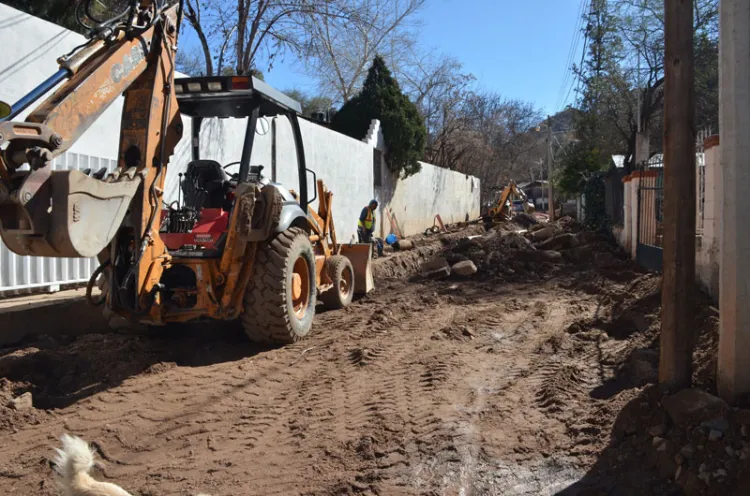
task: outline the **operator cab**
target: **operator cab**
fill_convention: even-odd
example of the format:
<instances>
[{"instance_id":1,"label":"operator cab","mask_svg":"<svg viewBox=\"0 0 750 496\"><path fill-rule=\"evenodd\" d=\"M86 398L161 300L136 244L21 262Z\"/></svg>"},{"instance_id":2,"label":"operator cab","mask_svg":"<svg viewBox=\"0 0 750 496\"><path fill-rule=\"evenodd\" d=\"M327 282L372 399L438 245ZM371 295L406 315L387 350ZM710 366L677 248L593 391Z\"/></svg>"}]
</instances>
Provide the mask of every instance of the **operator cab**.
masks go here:
<instances>
[{"instance_id":1,"label":"operator cab","mask_svg":"<svg viewBox=\"0 0 750 496\"><path fill-rule=\"evenodd\" d=\"M227 234L227 228L235 200L234 192L239 184L247 182L256 183L262 188L270 185L278 190L284 200L285 218L303 216L307 213L307 172L298 119L301 112L301 104L250 75L221 77L175 78L175 89L180 113L192 119L191 159L180 179L179 199L163 210L160 236L173 256L211 258L220 257ZM292 193L263 177L263 165L249 165L259 118L285 115L290 119L295 140L299 173L299 189L301 198L297 201ZM202 121L209 118L225 118L248 119L240 161L222 164L211 157L200 157L200 132Z\"/></svg>"}]
</instances>

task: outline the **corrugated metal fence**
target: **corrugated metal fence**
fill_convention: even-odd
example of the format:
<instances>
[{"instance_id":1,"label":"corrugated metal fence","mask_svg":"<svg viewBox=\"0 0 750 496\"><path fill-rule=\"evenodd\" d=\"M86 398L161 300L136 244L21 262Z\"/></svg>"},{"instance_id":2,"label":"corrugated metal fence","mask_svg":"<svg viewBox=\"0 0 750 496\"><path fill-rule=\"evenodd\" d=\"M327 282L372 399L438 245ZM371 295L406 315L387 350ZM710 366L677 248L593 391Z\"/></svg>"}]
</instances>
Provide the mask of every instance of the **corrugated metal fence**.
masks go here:
<instances>
[{"instance_id":1,"label":"corrugated metal fence","mask_svg":"<svg viewBox=\"0 0 750 496\"><path fill-rule=\"evenodd\" d=\"M59 290L61 286L79 285L87 282L97 265L96 259L26 257L17 255L10 251L4 244L0 243L0 298L21 294L26 294L36 292L50 292ZM80 170L90 169L93 173L103 168L112 171L116 166L116 161L108 159L69 152L59 157L53 164L53 170L75 169Z\"/></svg>"}]
</instances>

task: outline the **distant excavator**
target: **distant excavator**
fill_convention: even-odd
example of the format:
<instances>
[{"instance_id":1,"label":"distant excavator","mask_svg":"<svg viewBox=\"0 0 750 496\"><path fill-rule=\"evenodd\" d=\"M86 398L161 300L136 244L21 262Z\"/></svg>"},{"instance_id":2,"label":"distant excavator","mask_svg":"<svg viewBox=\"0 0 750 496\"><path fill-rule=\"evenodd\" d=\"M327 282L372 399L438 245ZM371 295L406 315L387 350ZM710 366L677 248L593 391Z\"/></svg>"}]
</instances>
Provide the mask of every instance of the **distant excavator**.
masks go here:
<instances>
[{"instance_id":1,"label":"distant excavator","mask_svg":"<svg viewBox=\"0 0 750 496\"><path fill-rule=\"evenodd\" d=\"M482 219L486 224L510 220L516 210L513 205L518 201L520 204L520 210L528 214L534 213L535 209L533 205L528 200L526 195L516 184L512 179L502 190L496 203L487 205L482 214ZM492 189L499 190L499 187Z\"/></svg>"}]
</instances>

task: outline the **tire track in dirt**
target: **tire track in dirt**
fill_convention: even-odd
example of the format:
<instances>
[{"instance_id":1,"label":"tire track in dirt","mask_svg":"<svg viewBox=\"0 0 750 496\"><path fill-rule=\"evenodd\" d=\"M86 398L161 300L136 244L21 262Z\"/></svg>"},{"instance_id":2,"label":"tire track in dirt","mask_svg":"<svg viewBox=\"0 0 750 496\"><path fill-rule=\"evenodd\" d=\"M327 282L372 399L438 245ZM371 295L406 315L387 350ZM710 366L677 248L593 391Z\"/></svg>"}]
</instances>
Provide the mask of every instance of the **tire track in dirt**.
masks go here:
<instances>
[{"instance_id":1,"label":"tire track in dirt","mask_svg":"<svg viewBox=\"0 0 750 496\"><path fill-rule=\"evenodd\" d=\"M587 323L596 309L593 298L573 289L559 290L559 281L514 285L452 281L392 282L343 310L316 315L316 333L304 342L280 349L237 352L237 342L206 342L194 350L178 341L181 352L149 354L142 372L49 414L43 424L21 428L0 447L0 484L13 494L51 495L51 481L47 460L63 427L96 443L107 465L103 476L137 494L195 493L200 491L215 495L351 495L548 494L581 476L575 467L590 457L602 440L589 392L603 381L628 345L611 339ZM584 322L579 333L570 326L576 321ZM214 360L198 360L205 352L215 356ZM135 348L150 351L148 342Z\"/></svg>"}]
</instances>

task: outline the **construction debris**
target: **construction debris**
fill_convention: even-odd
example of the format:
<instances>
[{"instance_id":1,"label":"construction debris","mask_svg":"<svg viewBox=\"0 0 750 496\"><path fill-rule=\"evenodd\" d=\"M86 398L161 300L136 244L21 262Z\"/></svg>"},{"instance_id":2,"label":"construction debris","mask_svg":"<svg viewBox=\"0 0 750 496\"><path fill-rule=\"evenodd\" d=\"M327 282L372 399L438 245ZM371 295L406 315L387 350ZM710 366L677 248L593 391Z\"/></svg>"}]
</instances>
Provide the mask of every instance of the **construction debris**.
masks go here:
<instances>
[{"instance_id":1,"label":"construction debris","mask_svg":"<svg viewBox=\"0 0 750 496\"><path fill-rule=\"evenodd\" d=\"M414 248L414 244L413 241L406 239L402 239L397 241L393 244L395 250L405 251L406 250L410 250Z\"/></svg>"},{"instance_id":2,"label":"construction debris","mask_svg":"<svg viewBox=\"0 0 750 496\"><path fill-rule=\"evenodd\" d=\"M27 392L11 400L10 407L16 410L25 410L33 408L32 393Z\"/></svg>"},{"instance_id":3,"label":"construction debris","mask_svg":"<svg viewBox=\"0 0 750 496\"><path fill-rule=\"evenodd\" d=\"M475 274L478 270L474 263L470 260L464 260L453 265L451 268L452 273L462 277L469 276Z\"/></svg>"},{"instance_id":4,"label":"construction debris","mask_svg":"<svg viewBox=\"0 0 750 496\"><path fill-rule=\"evenodd\" d=\"M438 257L428 262L422 263L420 269L423 275L428 278L437 279L448 277L451 272L451 268L446 259L441 257Z\"/></svg>"}]
</instances>

